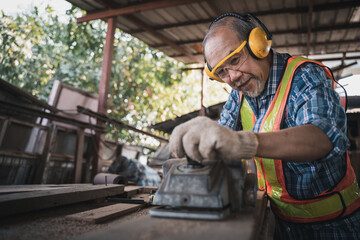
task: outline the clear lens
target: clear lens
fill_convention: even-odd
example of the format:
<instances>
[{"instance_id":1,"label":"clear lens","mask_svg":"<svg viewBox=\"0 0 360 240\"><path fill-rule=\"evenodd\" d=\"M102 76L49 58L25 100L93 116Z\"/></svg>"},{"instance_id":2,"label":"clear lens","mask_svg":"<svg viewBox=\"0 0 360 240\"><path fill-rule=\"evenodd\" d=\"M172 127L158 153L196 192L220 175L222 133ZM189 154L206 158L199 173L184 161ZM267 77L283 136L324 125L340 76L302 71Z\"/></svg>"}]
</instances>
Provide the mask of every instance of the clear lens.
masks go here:
<instances>
[{"instance_id":1,"label":"clear lens","mask_svg":"<svg viewBox=\"0 0 360 240\"><path fill-rule=\"evenodd\" d=\"M232 70L237 71L241 66L247 59L248 55L248 52L244 47L240 52L235 54L224 62L224 63L216 68L214 72L214 75L219 78L224 79L228 77L229 77L229 71L227 70Z\"/></svg>"}]
</instances>

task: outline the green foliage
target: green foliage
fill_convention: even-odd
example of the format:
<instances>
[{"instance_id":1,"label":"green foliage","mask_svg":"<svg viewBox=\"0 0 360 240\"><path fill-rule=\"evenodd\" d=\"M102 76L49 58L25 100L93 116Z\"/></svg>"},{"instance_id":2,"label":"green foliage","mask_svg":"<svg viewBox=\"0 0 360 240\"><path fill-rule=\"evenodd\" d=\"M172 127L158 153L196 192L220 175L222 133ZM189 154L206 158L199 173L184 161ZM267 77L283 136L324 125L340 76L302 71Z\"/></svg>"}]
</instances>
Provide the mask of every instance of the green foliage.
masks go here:
<instances>
[{"instance_id":1,"label":"green foliage","mask_svg":"<svg viewBox=\"0 0 360 240\"><path fill-rule=\"evenodd\" d=\"M97 82L100 76L103 37L105 36L104 30L104 26L95 27L91 24L76 24L74 15L78 10L73 8L67 13L71 16L69 24L61 23L50 7L47 7L45 16L40 16L37 7L30 13L21 14L14 17L7 16L2 13L2 19L0 25L0 30L1 36L0 41L1 45L0 50L0 76L11 83L29 91L40 99L46 101L50 92L53 82L56 79L82 89L97 92Z\"/></svg>"},{"instance_id":2,"label":"green foliage","mask_svg":"<svg viewBox=\"0 0 360 240\"><path fill-rule=\"evenodd\" d=\"M11 83L28 91L42 100L46 101L55 79L81 89L97 94L100 78L107 23L100 20L87 23L76 24L76 17L85 13L74 7L67 11L70 20L65 23L56 16L52 8L48 6L45 14L40 14L37 8L28 13L23 13L13 17L2 14L0 25L0 77ZM184 65L149 47L137 39L117 29L115 37L115 45L112 74L108 104L108 114L112 117L140 128L193 111L200 108L200 87L201 75L198 70L190 74L180 72ZM121 130L109 125L107 137L130 142L145 141L145 137L130 133L126 130Z\"/></svg>"}]
</instances>

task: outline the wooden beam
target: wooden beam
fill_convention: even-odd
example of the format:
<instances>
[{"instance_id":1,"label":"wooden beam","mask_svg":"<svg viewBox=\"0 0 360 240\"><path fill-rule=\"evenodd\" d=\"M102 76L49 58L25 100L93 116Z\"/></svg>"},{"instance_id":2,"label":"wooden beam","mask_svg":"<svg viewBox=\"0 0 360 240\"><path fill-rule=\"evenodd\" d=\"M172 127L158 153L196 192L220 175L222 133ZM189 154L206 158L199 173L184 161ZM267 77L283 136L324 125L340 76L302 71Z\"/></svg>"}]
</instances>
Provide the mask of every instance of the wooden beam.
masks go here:
<instances>
[{"instance_id":1,"label":"wooden beam","mask_svg":"<svg viewBox=\"0 0 360 240\"><path fill-rule=\"evenodd\" d=\"M147 32L160 40L166 44L170 46L174 49L185 55L196 62L203 64L203 60L195 56L194 55L178 45L173 41L164 36L160 33L157 33L157 32L142 21L136 17L132 15L128 15L127 18L128 19L139 27L143 29Z\"/></svg>"},{"instance_id":2,"label":"wooden beam","mask_svg":"<svg viewBox=\"0 0 360 240\"><path fill-rule=\"evenodd\" d=\"M320 62L327 61L340 61L344 58L340 57L336 58L336 57L334 58L328 58L314 59L317 61L322 61ZM349 56L351 57L346 57L345 60L356 60L360 59L360 56Z\"/></svg>"},{"instance_id":3,"label":"wooden beam","mask_svg":"<svg viewBox=\"0 0 360 240\"><path fill-rule=\"evenodd\" d=\"M312 33L328 31L341 30L359 29L360 27L360 23L346 23L348 24L343 24L331 25L321 26L313 28L311 30ZM308 30L305 28L301 28L297 29L290 29L278 30L270 31L273 35L288 34L299 34L306 33Z\"/></svg>"},{"instance_id":4,"label":"wooden beam","mask_svg":"<svg viewBox=\"0 0 360 240\"><path fill-rule=\"evenodd\" d=\"M342 9L353 8L357 6L360 6L360 1L356 0L352 0L354 1L339 2L333 3L329 3L314 5L313 7L313 11L316 12L332 10L337 10ZM259 16L271 15L280 14L295 14L308 13L309 7L307 6L301 6L303 7L283 8L275 9L271 10L255 12L252 12L252 14L258 17Z\"/></svg>"},{"instance_id":5,"label":"wooden beam","mask_svg":"<svg viewBox=\"0 0 360 240\"><path fill-rule=\"evenodd\" d=\"M77 120L63 116L54 114L30 107L28 107L14 103L13 103L6 101L0 100L0 115L2 110L9 110L9 108L12 112L19 113L25 113L30 115L50 119L48 120L53 120L72 125L81 127L83 128L92 129L96 131L100 131L100 132L104 131L104 128Z\"/></svg>"},{"instance_id":6,"label":"wooden beam","mask_svg":"<svg viewBox=\"0 0 360 240\"><path fill-rule=\"evenodd\" d=\"M16 193L10 194L0 195L0 217L27 212L43 209L85 201L116 195L123 193L124 189L124 185L100 185L83 184L79 185L74 185L74 187L68 187L69 185L65 188L50 190Z\"/></svg>"},{"instance_id":7,"label":"wooden beam","mask_svg":"<svg viewBox=\"0 0 360 240\"><path fill-rule=\"evenodd\" d=\"M111 9L115 8L118 8L119 6L119 4L114 2L111 0L98 0L98 2L102 2L100 3L104 5L108 8L113 8Z\"/></svg>"},{"instance_id":8,"label":"wooden beam","mask_svg":"<svg viewBox=\"0 0 360 240\"><path fill-rule=\"evenodd\" d=\"M41 155L37 153L30 153L21 151L13 150L0 150L0 156L6 156L14 158L18 158L31 159L36 161L37 160L41 157Z\"/></svg>"},{"instance_id":9,"label":"wooden beam","mask_svg":"<svg viewBox=\"0 0 360 240\"><path fill-rule=\"evenodd\" d=\"M134 195L142 193L144 189L144 187L140 186L125 186L123 195L125 196L123 197L130 198L134 196Z\"/></svg>"},{"instance_id":10,"label":"wooden beam","mask_svg":"<svg viewBox=\"0 0 360 240\"><path fill-rule=\"evenodd\" d=\"M203 0L171 0L173 1L165 0L159 0L161 1L156 1L143 3L124 7L120 8L102 11L94 13L87 14L86 16L78 18L76 23L80 23L89 21L99 19L107 18L116 16L123 15L131 14L136 12L140 12L163 8L173 7L175 6L188 4L205 1Z\"/></svg>"},{"instance_id":11,"label":"wooden beam","mask_svg":"<svg viewBox=\"0 0 360 240\"><path fill-rule=\"evenodd\" d=\"M4 80L0 77L1 85L2 85L1 87L5 90L9 89L24 97L33 103L51 111L52 113L56 113L59 112L59 109L48 104L44 101L40 100L36 97L34 96L30 93L21 89L14 85Z\"/></svg>"},{"instance_id":12,"label":"wooden beam","mask_svg":"<svg viewBox=\"0 0 360 240\"><path fill-rule=\"evenodd\" d=\"M14 117L2 116L0 114L0 119L7 120L12 123L16 123L21 125L30 127L35 128L44 129L42 130L47 130L48 128L47 126L41 125L39 124L26 121L27 120L12 118Z\"/></svg>"},{"instance_id":13,"label":"wooden beam","mask_svg":"<svg viewBox=\"0 0 360 240\"><path fill-rule=\"evenodd\" d=\"M156 139L164 142L168 142L168 139L166 139L148 132L138 129L132 126L126 124L118 120L111 118L108 117L104 114L94 112L89 109L79 106L77 107L78 111L79 112L80 112L91 117L94 117L104 122L107 122L132 131L149 136L150 136Z\"/></svg>"},{"instance_id":14,"label":"wooden beam","mask_svg":"<svg viewBox=\"0 0 360 240\"><path fill-rule=\"evenodd\" d=\"M77 106L78 112L80 112L91 117L94 117L104 122L107 122L132 131L146 135L154 138L160 141L167 142L169 142L169 140L153 134L142 130L126 124L118 120L111 118L110 118L104 114L94 112L87 108L81 107L82 106Z\"/></svg>"},{"instance_id":15,"label":"wooden beam","mask_svg":"<svg viewBox=\"0 0 360 240\"><path fill-rule=\"evenodd\" d=\"M270 11L252 12L252 14L258 17L261 16L271 15L284 14L308 13L309 8L305 6L304 7L288 8L275 9ZM313 12L341 9L344 8L352 8L360 5L360 1L351 1L349 2L344 2L339 4L337 3L330 3L313 6ZM214 20L212 17L208 19L203 19L195 21L191 21L174 24L170 24L162 25L154 27L153 26L154 30L161 30L173 28L182 27L193 25L202 24L208 23L209 24ZM299 32L299 29L289 29L291 30L281 31L274 30L274 31L269 30L273 35L282 33L293 32ZM126 33L132 34L141 33L141 30L130 30ZM353 26L350 28L359 28L358 23L349 23L348 26ZM336 27L334 28L340 29L344 28L344 25L339 25L338 27L334 26L329 26L326 28ZM307 33L307 28L301 29L301 33ZM317 31L314 28L312 32ZM330 28L325 30L331 30Z\"/></svg>"},{"instance_id":16,"label":"wooden beam","mask_svg":"<svg viewBox=\"0 0 360 240\"><path fill-rule=\"evenodd\" d=\"M61 188L68 188L70 187L64 184L60 185L54 184L28 184L26 185L2 185L0 189L0 194L7 194L14 193L29 192L40 191L55 190Z\"/></svg>"},{"instance_id":17,"label":"wooden beam","mask_svg":"<svg viewBox=\"0 0 360 240\"><path fill-rule=\"evenodd\" d=\"M194 39L196 40L180 41L174 41L175 44L179 46L189 44L201 44L203 40L204 39ZM152 46L150 47L157 48L165 47L168 45L166 44L154 44L149 46Z\"/></svg>"},{"instance_id":18,"label":"wooden beam","mask_svg":"<svg viewBox=\"0 0 360 240\"><path fill-rule=\"evenodd\" d=\"M320 46L335 45L348 44L359 43L359 40L340 40L342 41L337 41L319 42L311 43L312 46ZM273 45L272 47L273 49L280 48L288 48L299 47L303 47L306 45L303 43L299 43L295 44L291 44L277 45ZM169 57L183 57L186 55L169 55ZM329 53L340 53L337 51L335 52L326 52ZM360 52L360 50L355 50L357 51L352 51L355 52ZM198 52L197 55L201 55L203 54ZM302 54L304 54L303 52ZM341 61L341 58L340 59Z\"/></svg>"},{"instance_id":19,"label":"wooden beam","mask_svg":"<svg viewBox=\"0 0 360 240\"><path fill-rule=\"evenodd\" d=\"M189 26L201 24L209 24L209 26L213 19L214 18L211 18L207 19L203 19L195 21L189 21L178 23L167 24L158 26L154 26L153 29L156 31L169 29L174 28L184 27ZM136 30L130 30L126 32L130 34L135 34L144 32L144 30L140 29Z\"/></svg>"},{"instance_id":20,"label":"wooden beam","mask_svg":"<svg viewBox=\"0 0 360 240\"><path fill-rule=\"evenodd\" d=\"M216 16L220 15L221 13L217 7L215 5L213 1L214 0L206 0L206 2L212 11Z\"/></svg>"},{"instance_id":21,"label":"wooden beam","mask_svg":"<svg viewBox=\"0 0 360 240\"><path fill-rule=\"evenodd\" d=\"M332 68L333 73L334 72L337 72L349 67L357 64L356 60L355 62L353 62L349 64L342 64L339 66ZM338 77L340 77L339 75Z\"/></svg>"},{"instance_id":22,"label":"wooden beam","mask_svg":"<svg viewBox=\"0 0 360 240\"><path fill-rule=\"evenodd\" d=\"M342 59L342 57L337 57L339 58L316 59L313 60L320 61L341 61ZM349 57L346 57L345 61L346 60L360 60L360 56L353 56ZM338 51L330 51L325 54L334 54L339 53ZM184 57L184 55L171 55L173 56L168 56L171 57L175 58L180 57ZM356 50L358 51L348 51L347 53L353 52L356 53L360 53L360 50ZM304 53L295 53L292 55L301 55ZM324 54L319 52L320 53L315 52L317 53L313 53L314 55L319 54ZM202 54L199 54L199 56L202 56Z\"/></svg>"},{"instance_id":23,"label":"wooden beam","mask_svg":"<svg viewBox=\"0 0 360 240\"><path fill-rule=\"evenodd\" d=\"M328 31L341 30L359 29L360 27L360 23L348 23L350 24L333 25L323 26L315 28L312 29L312 33ZM307 33L307 28L303 28L299 29L300 28L293 28L295 29L279 30L270 31L273 36L279 35L282 34L300 34ZM186 41L176 41L175 44L179 45L179 46L187 44L201 44L203 40L203 38L199 39L197 39ZM150 46L154 48L159 48L164 47L167 45L165 44L154 44ZM169 29L170 28L175 27L173 28L180 27L182 26L178 25L167 25ZM188 25L191 25L191 22L187 22ZM156 29L159 30L161 29Z\"/></svg>"},{"instance_id":24,"label":"wooden beam","mask_svg":"<svg viewBox=\"0 0 360 240\"><path fill-rule=\"evenodd\" d=\"M315 42L310 44L313 46L321 46L334 45L349 44L358 43L360 44L359 40L355 39L353 40L347 40L333 41ZM295 47L299 47L304 46L304 43L299 43L295 44L288 44L278 45L274 45L273 48L284 48L289 47L287 48Z\"/></svg>"}]
</instances>

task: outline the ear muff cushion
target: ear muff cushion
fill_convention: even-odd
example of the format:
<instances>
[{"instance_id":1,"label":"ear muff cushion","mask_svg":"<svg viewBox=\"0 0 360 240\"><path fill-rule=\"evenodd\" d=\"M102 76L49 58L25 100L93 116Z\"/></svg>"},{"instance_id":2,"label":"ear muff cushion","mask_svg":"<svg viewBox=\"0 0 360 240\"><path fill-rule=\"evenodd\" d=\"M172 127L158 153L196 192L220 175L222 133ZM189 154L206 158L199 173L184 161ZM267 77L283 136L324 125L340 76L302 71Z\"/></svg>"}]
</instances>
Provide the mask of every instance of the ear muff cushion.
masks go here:
<instances>
[{"instance_id":1,"label":"ear muff cushion","mask_svg":"<svg viewBox=\"0 0 360 240\"><path fill-rule=\"evenodd\" d=\"M251 51L253 55L259 59L263 59L264 58L268 55L271 48L271 45L272 41L267 39L267 37L265 31L260 27L255 27L250 33L248 39L248 44Z\"/></svg>"}]
</instances>

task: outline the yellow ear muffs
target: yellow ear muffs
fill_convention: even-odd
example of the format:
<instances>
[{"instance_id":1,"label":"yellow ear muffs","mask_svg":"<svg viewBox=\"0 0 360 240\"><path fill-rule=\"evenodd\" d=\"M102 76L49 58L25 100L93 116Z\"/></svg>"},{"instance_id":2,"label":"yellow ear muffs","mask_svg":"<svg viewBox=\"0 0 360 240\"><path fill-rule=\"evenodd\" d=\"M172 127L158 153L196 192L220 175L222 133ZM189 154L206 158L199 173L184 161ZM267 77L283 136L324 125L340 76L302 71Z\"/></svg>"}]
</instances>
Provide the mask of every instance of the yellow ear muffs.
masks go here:
<instances>
[{"instance_id":1,"label":"yellow ear muffs","mask_svg":"<svg viewBox=\"0 0 360 240\"><path fill-rule=\"evenodd\" d=\"M249 51L252 55L254 57L258 59L262 59L266 57L269 53L271 48L272 40L268 40L266 32L260 27L255 27L257 28L252 29L249 35L248 40L248 45Z\"/></svg>"},{"instance_id":2,"label":"yellow ear muffs","mask_svg":"<svg viewBox=\"0 0 360 240\"><path fill-rule=\"evenodd\" d=\"M214 75L209 69L207 63L205 63L205 71L207 75L208 75L211 80L215 80L219 82L223 82L222 83L224 82L219 78Z\"/></svg>"}]
</instances>

